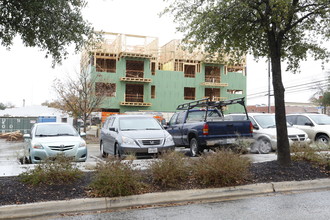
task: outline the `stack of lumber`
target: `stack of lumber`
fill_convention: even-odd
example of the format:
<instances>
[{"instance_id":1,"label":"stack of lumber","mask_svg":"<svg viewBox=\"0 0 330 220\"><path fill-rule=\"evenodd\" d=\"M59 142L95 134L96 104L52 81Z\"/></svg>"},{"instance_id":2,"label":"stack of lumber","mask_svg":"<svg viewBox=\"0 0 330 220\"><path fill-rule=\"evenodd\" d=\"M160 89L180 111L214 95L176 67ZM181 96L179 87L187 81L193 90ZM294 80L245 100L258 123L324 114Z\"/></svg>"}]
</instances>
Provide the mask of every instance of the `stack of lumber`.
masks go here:
<instances>
[{"instance_id":1,"label":"stack of lumber","mask_svg":"<svg viewBox=\"0 0 330 220\"><path fill-rule=\"evenodd\" d=\"M16 132L12 132L4 133L0 134L0 138L6 139L8 141L18 141L23 140L23 136L21 132L20 134L20 131L14 131Z\"/></svg>"}]
</instances>

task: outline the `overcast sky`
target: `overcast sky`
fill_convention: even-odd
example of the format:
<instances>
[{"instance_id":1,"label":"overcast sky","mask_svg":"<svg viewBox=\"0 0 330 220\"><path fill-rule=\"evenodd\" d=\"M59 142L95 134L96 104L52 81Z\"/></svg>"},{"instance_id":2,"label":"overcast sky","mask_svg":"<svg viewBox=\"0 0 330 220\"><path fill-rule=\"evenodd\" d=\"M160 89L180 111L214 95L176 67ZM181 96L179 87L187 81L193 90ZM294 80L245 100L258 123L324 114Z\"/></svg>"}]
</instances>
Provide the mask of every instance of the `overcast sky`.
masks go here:
<instances>
[{"instance_id":1,"label":"overcast sky","mask_svg":"<svg viewBox=\"0 0 330 220\"><path fill-rule=\"evenodd\" d=\"M47 100L50 101L56 97L51 87L54 79L64 77L68 74L73 74L79 70L79 55L71 55L61 66L57 65L55 68L51 68L51 60L45 58L45 52L41 51L37 48L27 48L22 45L20 39L16 38L13 46L10 51L0 46L1 68L0 102L5 103L9 102L18 107L23 106L23 100L25 100L25 105L38 105ZM95 29L110 32L150 36L159 38L159 47L173 39L178 39L183 38L181 34L175 32L175 25L168 16L159 18L158 14L164 7L165 3L161 0L89 0L88 6L84 11L85 18L94 25ZM283 79L285 87L287 87L286 102L308 102L308 100L315 91L308 90L310 83L325 79L325 71L330 69L330 65L326 64L326 69L322 71L321 62L314 62L310 60L307 62L302 62L301 74L283 73ZM267 63L263 60L258 62L253 61L252 57L248 57L247 65L248 73L247 85L248 89L248 104L267 104L268 74Z\"/></svg>"}]
</instances>

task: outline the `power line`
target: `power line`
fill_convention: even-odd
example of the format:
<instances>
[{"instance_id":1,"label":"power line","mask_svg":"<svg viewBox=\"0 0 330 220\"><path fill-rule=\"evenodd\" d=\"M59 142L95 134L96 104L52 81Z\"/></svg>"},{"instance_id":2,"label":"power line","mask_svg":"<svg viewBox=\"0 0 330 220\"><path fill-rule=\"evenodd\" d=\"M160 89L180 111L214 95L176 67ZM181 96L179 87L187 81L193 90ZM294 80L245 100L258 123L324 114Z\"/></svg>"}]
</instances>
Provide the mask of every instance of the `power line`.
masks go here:
<instances>
[{"instance_id":1,"label":"power line","mask_svg":"<svg viewBox=\"0 0 330 220\"><path fill-rule=\"evenodd\" d=\"M290 86L285 87L286 93L294 92L299 91L305 90L308 89L317 89L316 86L321 87L326 87L330 84L326 81L322 80L317 80L315 81L306 83L298 84ZM253 98L250 96L255 96L260 97L264 96L266 92L266 96L268 93L268 91L261 91L263 92L252 93L254 94L249 94L246 96ZM301 88L302 87L304 88Z\"/></svg>"}]
</instances>

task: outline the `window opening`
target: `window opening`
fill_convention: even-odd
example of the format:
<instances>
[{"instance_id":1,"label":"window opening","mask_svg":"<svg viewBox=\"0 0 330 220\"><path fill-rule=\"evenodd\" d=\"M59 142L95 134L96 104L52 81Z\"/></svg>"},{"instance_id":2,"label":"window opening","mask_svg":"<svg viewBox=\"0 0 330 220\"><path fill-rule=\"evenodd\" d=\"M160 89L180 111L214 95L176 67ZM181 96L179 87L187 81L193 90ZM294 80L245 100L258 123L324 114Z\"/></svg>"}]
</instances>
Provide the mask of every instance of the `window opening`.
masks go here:
<instances>
[{"instance_id":1,"label":"window opening","mask_svg":"<svg viewBox=\"0 0 330 220\"><path fill-rule=\"evenodd\" d=\"M184 65L184 76L186 77L193 78L195 77L196 67L195 65Z\"/></svg>"},{"instance_id":2,"label":"window opening","mask_svg":"<svg viewBox=\"0 0 330 220\"><path fill-rule=\"evenodd\" d=\"M139 78L143 78L144 76L144 61L126 60L126 77Z\"/></svg>"},{"instance_id":3,"label":"window opening","mask_svg":"<svg viewBox=\"0 0 330 220\"><path fill-rule=\"evenodd\" d=\"M220 101L220 88L205 88L205 97L207 97L211 99L213 101Z\"/></svg>"},{"instance_id":4,"label":"window opening","mask_svg":"<svg viewBox=\"0 0 330 220\"><path fill-rule=\"evenodd\" d=\"M115 73L116 71L116 60L114 59L108 59L100 58L96 58L96 71L99 72L111 72Z\"/></svg>"},{"instance_id":5,"label":"window opening","mask_svg":"<svg viewBox=\"0 0 330 220\"><path fill-rule=\"evenodd\" d=\"M96 82L95 85L95 92L97 96L104 96L115 97L116 95L116 84L114 83L110 83Z\"/></svg>"},{"instance_id":6,"label":"window opening","mask_svg":"<svg viewBox=\"0 0 330 220\"><path fill-rule=\"evenodd\" d=\"M205 82L218 83L220 83L220 69L219 67L211 66L206 66L205 69Z\"/></svg>"},{"instance_id":7,"label":"window opening","mask_svg":"<svg viewBox=\"0 0 330 220\"><path fill-rule=\"evenodd\" d=\"M184 90L184 99L187 100L195 100L195 88L187 87L185 87Z\"/></svg>"},{"instance_id":8,"label":"window opening","mask_svg":"<svg viewBox=\"0 0 330 220\"><path fill-rule=\"evenodd\" d=\"M151 74L154 75L155 75L156 71L156 63L155 62L151 62Z\"/></svg>"},{"instance_id":9,"label":"window opening","mask_svg":"<svg viewBox=\"0 0 330 220\"><path fill-rule=\"evenodd\" d=\"M151 97L152 99L156 98L155 90L155 86L153 84L151 87Z\"/></svg>"},{"instance_id":10,"label":"window opening","mask_svg":"<svg viewBox=\"0 0 330 220\"><path fill-rule=\"evenodd\" d=\"M126 87L125 101L128 102L143 102L144 98L144 87L143 85L133 84L127 84Z\"/></svg>"}]
</instances>

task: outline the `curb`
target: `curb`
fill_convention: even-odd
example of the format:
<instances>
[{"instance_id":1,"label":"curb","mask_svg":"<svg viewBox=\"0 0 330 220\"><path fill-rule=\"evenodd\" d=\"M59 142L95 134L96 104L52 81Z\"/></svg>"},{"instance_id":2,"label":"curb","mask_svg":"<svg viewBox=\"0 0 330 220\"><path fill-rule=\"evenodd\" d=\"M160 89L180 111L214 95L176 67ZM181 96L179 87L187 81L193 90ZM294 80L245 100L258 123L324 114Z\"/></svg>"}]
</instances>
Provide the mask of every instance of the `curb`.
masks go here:
<instances>
[{"instance_id":1,"label":"curb","mask_svg":"<svg viewBox=\"0 0 330 220\"><path fill-rule=\"evenodd\" d=\"M49 215L54 215L62 213L86 212L105 211L138 206L157 205L173 203L177 203L203 201L218 201L244 197L261 195L273 193L306 191L311 190L325 190L330 189L330 179L316 179L318 180L299 181L268 183L255 184L232 187L228 187L209 189L183 190L179 191L172 191L156 193L150 193L123 197L107 198L91 198L56 201L42 202L18 205L14 205L0 206L0 219L6 219L34 217Z\"/></svg>"}]
</instances>

